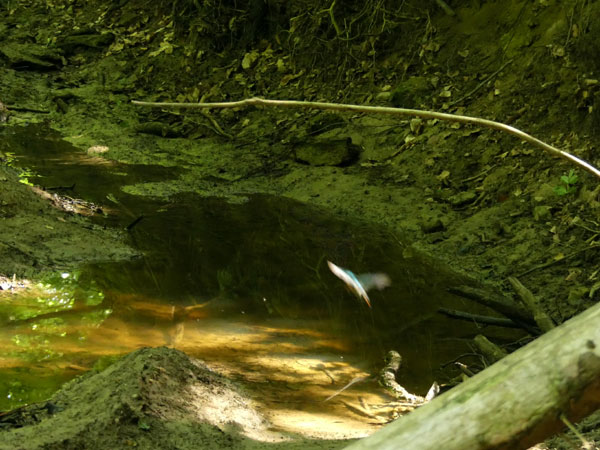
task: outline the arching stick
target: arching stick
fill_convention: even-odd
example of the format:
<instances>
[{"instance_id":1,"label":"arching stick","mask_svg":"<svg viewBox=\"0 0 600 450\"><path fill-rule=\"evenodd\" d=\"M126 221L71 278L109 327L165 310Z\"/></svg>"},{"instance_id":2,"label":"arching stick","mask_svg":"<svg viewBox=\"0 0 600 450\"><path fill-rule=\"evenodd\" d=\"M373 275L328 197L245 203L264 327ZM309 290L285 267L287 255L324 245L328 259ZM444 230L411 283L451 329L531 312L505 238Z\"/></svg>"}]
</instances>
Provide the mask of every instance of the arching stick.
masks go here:
<instances>
[{"instance_id":1,"label":"arching stick","mask_svg":"<svg viewBox=\"0 0 600 450\"><path fill-rule=\"evenodd\" d=\"M257 105L285 108L299 108L335 111L345 111L363 113L371 113L404 116L413 116L428 119L433 119L477 125L505 132L557 156L568 160L600 178L600 170L589 163L567 152L550 145L512 126L491 120L474 117L414 109L346 104L289 100L276 100L254 97L239 101L229 102L201 103L181 103L132 101L133 104L152 107L171 108L205 109L212 108L238 108Z\"/></svg>"}]
</instances>

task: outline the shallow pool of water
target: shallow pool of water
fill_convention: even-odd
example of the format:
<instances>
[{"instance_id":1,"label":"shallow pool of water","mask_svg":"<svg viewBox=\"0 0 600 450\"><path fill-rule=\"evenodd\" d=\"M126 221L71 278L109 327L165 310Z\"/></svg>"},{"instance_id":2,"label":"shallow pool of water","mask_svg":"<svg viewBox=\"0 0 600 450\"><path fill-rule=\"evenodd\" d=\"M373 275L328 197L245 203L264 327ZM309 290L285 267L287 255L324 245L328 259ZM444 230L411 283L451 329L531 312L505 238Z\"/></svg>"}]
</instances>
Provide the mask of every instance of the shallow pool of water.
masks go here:
<instances>
[{"instance_id":1,"label":"shallow pool of water","mask_svg":"<svg viewBox=\"0 0 600 450\"><path fill-rule=\"evenodd\" d=\"M174 177L178 171L166 168L82 163L82 153L54 136L51 146L42 134L35 138L14 137L11 146L19 163L42 175L43 186L77 186L70 195L103 204L108 196L117 200L114 215L93 219L108 226L126 227L135 218L144 217L129 230L129 241L145 256L129 262L92 265L56 274L21 296L0 297L0 411L45 398L67 380L92 368L93 364L144 346L173 346L203 360L233 378L260 386L256 391L270 406L318 414L340 407L321 402L354 378L376 373L383 365L383 356L392 348L403 355L404 364L398 381L410 390L423 395L434 379L440 379L442 366L469 350L469 339L480 331L474 324L451 320L435 313L438 307L473 310L473 306L447 293L447 287L472 282L418 253L397 236L377 227L343 221L319 209L289 199L249 194L245 203L229 204L222 199L183 194L165 200L136 197L119 190L126 183ZM327 268L328 260L359 273L381 271L390 275L392 286L371 295L372 309L352 295ZM364 396L381 391L373 381L349 389L341 398Z\"/></svg>"}]
</instances>

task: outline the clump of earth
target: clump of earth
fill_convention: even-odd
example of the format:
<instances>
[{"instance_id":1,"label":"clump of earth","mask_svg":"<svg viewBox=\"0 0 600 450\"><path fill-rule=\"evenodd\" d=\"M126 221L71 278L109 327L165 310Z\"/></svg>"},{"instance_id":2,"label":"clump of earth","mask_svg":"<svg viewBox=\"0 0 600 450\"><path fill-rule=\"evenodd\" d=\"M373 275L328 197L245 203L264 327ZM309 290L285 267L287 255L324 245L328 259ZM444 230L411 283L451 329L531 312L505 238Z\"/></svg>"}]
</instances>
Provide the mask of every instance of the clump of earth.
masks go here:
<instances>
[{"instance_id":1,"label":"clump of earth","mask_svg":"<svg viewBox=\"0 0 600 450\"><path fill-rule=\"evenodd\" d=\"M593 20L600 11L599 3L574 1L452 1L453 15L433 2L408 1L393 9L369 2L344 2L325 11L319 1L293 5L278 1L249 1L238 9L210 2L88 2L32 0L6 3L0 22L0 132L34 123L44 123L81 151L115 163L158 165L183 169L175 179L123 184L122 190L130 194L164 198L187 191L240 203L248 193L267 193L317 205L351 221L381 224L411 242L413 246L511 296L507 276L518 276L557 324L598 302L599 189L597 179L579 167L494 130L433 120L287 109L218 109L207 111L135 106L130 100L193 102L233 101L254 96L426 109L486 118L510 124L598 166L600 162L595 146L600 128L599 28ZM61 209L46 196L23 182L23 173L0 140L0 221L0 273L6 280L37 277L45 271L77 266L87 262L126 259L135 255L120 232L94 225L86 216ZM141 414L142 390L136 400L117 402L106 422L117 417L136 438L163 426ZM208 428L208 435L227 440L214 428ZM183 361L192 372L199 366Z\"/></svg>"},{"instance_id":2,"label":"clump of earth","mask_svg":"<svg viewBox=\"0 0 600 450\"><path fill-rule=\"evenodd\" d=\"M268 420L258 411L241 388L197 360L191 359L179 351L163 347L135 351L99 372L93 371L70 382L45 403L22 408L2 417L3 426L11 425L11 430L2 432L1 449L43 449L154 448L166 449L197 448L217 449L228 448L317 448L330 449L343 447L345 441L311 440L298 436L271 431Z\"/></svg>"}]
</instances>

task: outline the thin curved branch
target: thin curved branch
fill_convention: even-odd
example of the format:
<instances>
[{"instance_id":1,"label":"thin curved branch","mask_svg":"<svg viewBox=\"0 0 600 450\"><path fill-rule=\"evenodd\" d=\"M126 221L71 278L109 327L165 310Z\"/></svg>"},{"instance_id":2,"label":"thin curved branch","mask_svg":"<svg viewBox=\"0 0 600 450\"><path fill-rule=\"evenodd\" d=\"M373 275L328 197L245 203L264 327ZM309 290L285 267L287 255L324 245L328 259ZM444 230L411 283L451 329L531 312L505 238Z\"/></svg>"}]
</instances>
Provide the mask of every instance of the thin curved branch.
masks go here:
<instances>
[{"instance_id":1,"label":"thin curved branch","mask_svg":"<svg viewBox=\"0 0 600 450\"><path fill-rule=\"evenodd\" d=\"M265 106L285 108L299 108L338 111L347 111L361 113L372 113L402 116L413 116L428 119L433 119L477 125L505 132L557 156L572 162L600 178L600 170L589 163L567 152L552 146L512 126L491 120L474 117L414 109L346 104L289 100L273 100L254 97L239 101L229 102L201 103L182 103L131 101L135 105L167 108L172 107L193 109L216 108L237 108L251 106Z\"/></svg>"}]
</instances>

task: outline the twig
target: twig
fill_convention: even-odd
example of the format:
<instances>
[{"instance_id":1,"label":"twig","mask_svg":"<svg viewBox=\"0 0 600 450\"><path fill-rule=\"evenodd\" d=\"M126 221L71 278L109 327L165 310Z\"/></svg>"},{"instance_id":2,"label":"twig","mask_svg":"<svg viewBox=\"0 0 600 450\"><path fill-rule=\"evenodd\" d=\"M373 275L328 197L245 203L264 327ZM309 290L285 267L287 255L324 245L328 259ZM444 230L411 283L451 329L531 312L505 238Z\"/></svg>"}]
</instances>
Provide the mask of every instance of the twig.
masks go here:
<instances>
[{"instance_id":1,"label":"twig","mask_svg":"<svg viewBox=\"0 0 600 450\"><path fill-rule=\"evenodd\" d=\"M475 372L471 371L468 367L468 366L460 362L456 362L455 365L461 372L462 373L468 377L472 377L475 376Z\"/></svg>"},{"instance_id":2,"label":"twig","mask_svg":"<svg viewBox=\"0 0 600 450\"><path fill-rule=\"evenodd\" d=\"M454 10L443 0L436 0L436 3L444 10L446 14L450 16L454 16L455 14Z\"/></svg>"},{"instance_id":3,"label":"twig","mask_svg":"<svg viewBox=\"0 0 600 450\"><path fill-rule=\"evenodd\" d=\"M531 291L524 286L516 277L509 277L508 280L519 297L525 305L532 313L535 321L542 331L547 332L554 328L555 324L551 318L539 305L537 300Z\"/></svg>"},{"instance_id":4,"label":"twig","mask_svg":"<svg viewBox=\"0 0 600 450\"><path fill-rule=\"evenodd\" d=\"M472 340L480 352L492 363L496 362L503 358L507 355L507 352L497 345L493 343L483 335L478 335Z\"/></svg>"},{"instance_id":5,"label":"twig","mask_svg":"<svg viewBox=\"0 0 600 450\"><path fill-rule=\"evenodd\" d=\"M591 450L597 448L582 435L564 413L561 413L559 417L561 420L569 429L581 442L582 446L580 448L583 450L587 450L587 449Z\"/></svg>"},{"instance_id":6,"label":"twig","mask_svg":"<svg viewBox=\"0 0 600 450\"><path fill-rule=\"evenodd\" d=\"M215 119L207 112L203 112L202 115L210 121L214 128L213 132L214 131L218 134L229 139L233 139L233 136L225 132Z\"/></svg>"},{"instance_id":7,"label":"twig","mask_svg":"<svg viewBox=\"0 0 600 450\"><path fill-rule=\"evenodd\" d=\"M498 69L487 77L474 88L466 94L456 100L449 103L449 106L452 106L463 101L471 96L480 89L484 86L494 77L510 64L514 61L512 59L507 61Z\"/></svg>"},{"instance_id":8,"label":"twig","mask_svg":"<svg viewBox=\"0 0 600 450\"><path fill-rule=\"evenodd\" d=\"M360 415L373 419L378 420L382 420L379 417L368 411L367 411L363 408L356 406L353 405L347 402L342 402L349 410L359 415Z\"/></svg>"},{"instance_id":9,"label":"twig","mask_svg":"<svg viewBox=\"0 0 600 450\"><path fill-rule=\"evenodd\" d=\"M440 367L445 368L450 365L454 365L462 359L466 357L474 357L481 361L482 355L479 353L469 352L471 353L466 353L462 354L450 361L445 363Z\"/></svg>"},{"instance_id":10,"label":"twig","mask_svg":"<svg viewBox=\"0 0 600 450\"><path fill-rule=\"evenodd\" d=\"M144 215L142 214L137 217L130 223L125 227L126 231L131 231L140 221L144 219Z\"/></svg>"},{"instance_id":11,"label":"twig","mask_svg":"<svg viewBox=\"0 0 600 450\"><path fill-rule=\"evenodd\" d=\"M388 107L365 106L350 104L340 104L324 102L316 102L289 100L276 100L254 97L239 101L229 102L201 103L153 102L146 102L133 100L132 103L137 105L163 108L172 107L193 109L214 108L236 108L261 105L265 106L287 108L302 108L323 110L344 111L363 113L375 113L402 116L414 116L429 119L435 119L477 125L505 132L553 154L572 162L600 178L600 170L587 162L567 152L550 145L516 128L506 124L486 119L474 117L444 113L422 110Z\"/></svg>"},{"instance_id":12,"label":"twig","mask_svg":"<svg viewBox=\"0 0 600 450\"><path fill-rule=\"evenodd\" d=\"M463 320L470 321L480 324L484 324L512 328L522 328L521 326L510 319L479 315L480 314L473 314L457 310L453 310L445 308L438 308L438 312L452 318Z\"/></svg>"},{"instance_id":13,"label":"twig","mask_svg":"<svg viewBox=\"0 0 600 450\"><path fill-rule=\"evenodd\" d=\"M500 293L495 292L469 286L448 287L449 292L455 295L472 300L478 303L486 306L509 318L526 330L535 335L539 333L530 325L534 323L528 310L525 310L522 306L517 304L509 298L504 296Z\"/></svg>"},{"instance_id":14,"label":"twig","mask_svg":"<svg viewBox=\"0 0 600 450\"><path fill-rule=\"evenodd\" d=\"M461 183L464 184L471 181L475 180L481 177L482 177L496 166L494 163L493 165L489 166L484 170L477 174L471 177L465 178L461 180Z\"/></svg>"},{"instance_id":15,"label":"twig","mask_svg":"<svg viewBox=\"0 0 600 450\"><path fill-rule=\"evenodd\" d=\"M330 400L338 395L356 383L361 382L362 382L375 378L372 376L369 376L365 377L357 377L351 380L350 382L340 389L333 394L326 398L323 402L326 402Z\"/></svg>"},{"instance_id":16,"label":"twig","mask_svg":"<svg viewBox=\"0 0 600 450\"><path fill-rule=\"evenodd\" d=\"M342 32L339 27L335 19L333 9L335 5L336 1L337 0L333 0L333 1L329 8L328 9L323 11L324 12L328 12L333 26L334 26L336 33L337 36L341 36Z\"/></svg>"},{"instance_id":17,"label":"twig","mask_svg":"<svg viewBox=\"0 0 600 450\"><path fill-rule=\"evenodd\" d=\"M593 244L588 247L578 250L567 255L562 258L558 259L554 259L545 263L534 266L527 270L516 275L517 278L520 278L529 274L537 270L544 269L553 265L564 262L569 259L591 249L600 247L600 245L596 244Z\"/></svg>"}]
</instances>

